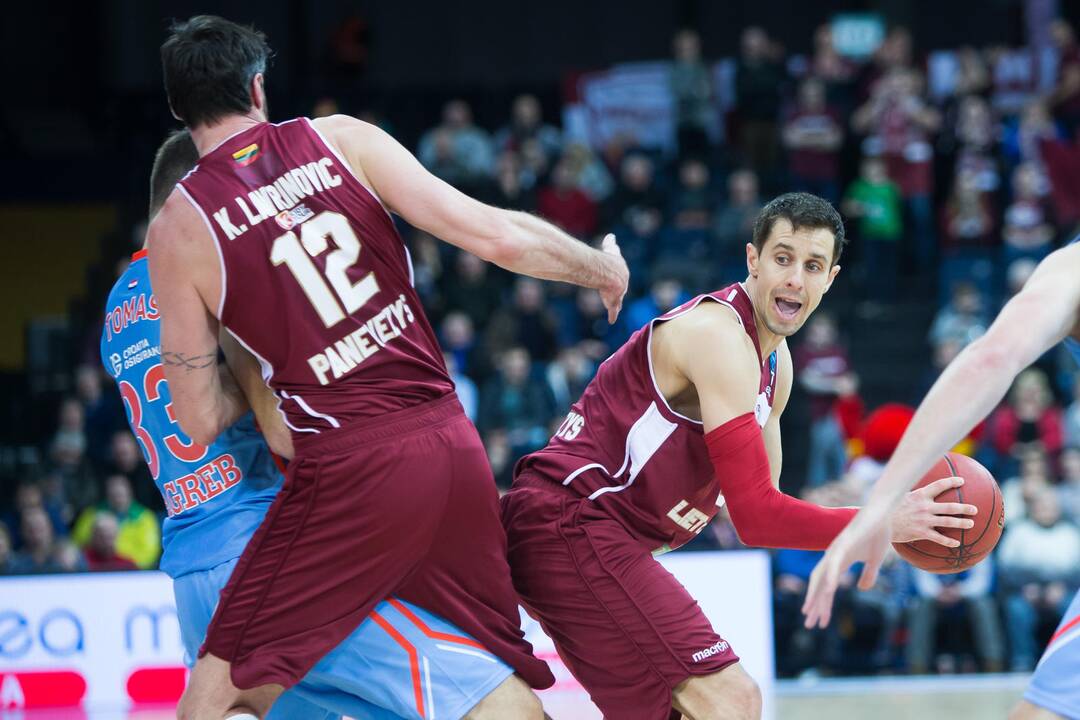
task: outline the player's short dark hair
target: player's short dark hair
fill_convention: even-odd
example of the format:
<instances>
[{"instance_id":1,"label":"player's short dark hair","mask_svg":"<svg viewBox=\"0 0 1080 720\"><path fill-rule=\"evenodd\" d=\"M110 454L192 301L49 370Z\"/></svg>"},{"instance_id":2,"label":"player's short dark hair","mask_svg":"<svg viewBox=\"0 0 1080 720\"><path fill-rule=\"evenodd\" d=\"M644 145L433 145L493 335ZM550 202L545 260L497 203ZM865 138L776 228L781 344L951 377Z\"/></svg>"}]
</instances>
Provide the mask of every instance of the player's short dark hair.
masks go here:
<instances>
[{"instance_id":1,"label":"player's short dark hair","mask_svg":"<svg viewBox=\"0 0 1080 720\"><path fill-rule=\"evenodd\" d=\"M791 224L794 231L803 228L828 230L834 235L834 252L831 264L835 265L839 260L847 240L842 219L836 209L826 200L813 194L802 192L782 194L769 202L759 213L754 225L752 242L760 254L777 220L786 218Z\"/></svg>"},{"instance_id":2,"label":"player's short dark hair","mask_svg":"<svg viewBox=\"0 0 1080 720\"><path fill-rule=\"evenodd\" d=\"M230 114L246 112L252 105L250 84L256 74L263 73L272 54L263 32L211 15L199 15L182 22L175 22L170 28L170 35L161 47L165 89L173 112L189 127L213 122Z\"/></svg>"},{"instance_id":3,"label":"player's short dark hair","mask_svg":"<svg viewBox=\"0 0 1080 720\"><path fill-rule=\"evenodd\" d=\"M149 217L152 219L160 210L177 183L198 163L199 157L197 149L187 129L173 130L156 152L151 174L150 189Z\"/></svg>"}]
</instances>

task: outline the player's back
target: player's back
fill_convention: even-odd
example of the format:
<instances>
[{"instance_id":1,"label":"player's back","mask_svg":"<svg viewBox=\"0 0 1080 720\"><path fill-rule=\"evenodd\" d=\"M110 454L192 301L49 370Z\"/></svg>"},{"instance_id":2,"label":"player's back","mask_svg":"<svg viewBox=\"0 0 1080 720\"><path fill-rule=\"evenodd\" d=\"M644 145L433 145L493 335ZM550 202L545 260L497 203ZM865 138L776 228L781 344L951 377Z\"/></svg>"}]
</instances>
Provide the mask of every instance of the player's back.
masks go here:
<instances>
[{"instance_id":1,"label":"player's back","mask_svg":"<svg viewBox=\"0 0 1080 720\"><path fill-rule=\"evenodd\" d=\"M412 270L407 251L386 209L358 180L336 150L305 117L278 124L263 123L231 137L202 157L197 167L179 183L181 191L199 208L220 252L223 282L219 319L261 361L265 378L278 396L288 425L295 432L316 433L357 424L442 397L454 391L437 343L412 284Z\"/></svg>"},{"instance_id":2,"label":"player's back","mask_svg":"<svg viewBox=\"0 0 1080 720\"><path fill-rule=\"evenodd\" d=\"M516 480L540 477L544 483L556 482L589 500L620 521L632 535L656 551L678 547L699 534L723 502L703 438L703 423L674 411L654 380L651 350L652 330L656 323L670 321L705 301L721 303L733 309L757 349L758 343L751 301L741 284L735 284L712 293L699 296L642 327L603 364L546 447L523 458L515 469ZM762 369L755 415L763 426L771 412L776 382L777 354L762 359Z\"/></svg>"},{"instance_id":3,"label":"player's back","mask_svg":"<svg viewBox=\"0 0 1080 720\"><path fill-rule=\"evenodd\" d=\"M106 368L115 379L127 411L129 423L146 459L152 476L165 501L168 515L163 524L161 569L173 577L211 568L239 556L279 490L283 478L250 413L226 430L209 448L187 438L174 418L170 394L160 356L160 323L156 300L153 295L144 251L138 252L109 294L101 343L101 357Z\"/></svg>"}]
</instances>

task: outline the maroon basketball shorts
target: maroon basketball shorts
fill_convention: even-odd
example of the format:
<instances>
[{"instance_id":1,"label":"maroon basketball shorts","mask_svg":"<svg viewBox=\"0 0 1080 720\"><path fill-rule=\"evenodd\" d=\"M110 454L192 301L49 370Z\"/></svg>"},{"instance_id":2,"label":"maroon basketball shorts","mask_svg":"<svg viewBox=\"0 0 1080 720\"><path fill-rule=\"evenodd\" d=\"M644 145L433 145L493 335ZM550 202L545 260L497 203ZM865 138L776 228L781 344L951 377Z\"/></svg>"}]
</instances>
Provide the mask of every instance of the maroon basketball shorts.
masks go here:
<instances>
[{"instance_id":1,"label":"maroon basketball shorts","mask_svg":"<svg viewBox=\"0 0 1080 720\"><path fill-rule=\"evenodd\" d=\"M593 503L539 478L519 478L514 488L501 499L503 523L507 531L508 553L514 584L523 601L554 642L562 659L588 692L605 717L620 720L664 720L681 715L672 709L672 691L689 677L714 673L739 660L728 643L718 636L696 602L683 587L644 547Z\"/></svg>"},{"instance_id":2,"label":"maroon basketball shorts","mask_svg":"<svg viewBox=\"0 0 1080 720\"><path fill-rule=\"evenodd\" d=\"M290 464L284 486L245 550L223 592L202 650L231 662L231 681L241 689L268 684L295 685L323 655L349 635L381 600L392 595L414 603L450 621L516 670L532 687L548 687L555 681L546 664L534 657L521 632L517 598L511 584L495 486L482 443L454 395L437 401L383 416L373 425L296 439L297 458Z\"/></svg>"}]
</instances>

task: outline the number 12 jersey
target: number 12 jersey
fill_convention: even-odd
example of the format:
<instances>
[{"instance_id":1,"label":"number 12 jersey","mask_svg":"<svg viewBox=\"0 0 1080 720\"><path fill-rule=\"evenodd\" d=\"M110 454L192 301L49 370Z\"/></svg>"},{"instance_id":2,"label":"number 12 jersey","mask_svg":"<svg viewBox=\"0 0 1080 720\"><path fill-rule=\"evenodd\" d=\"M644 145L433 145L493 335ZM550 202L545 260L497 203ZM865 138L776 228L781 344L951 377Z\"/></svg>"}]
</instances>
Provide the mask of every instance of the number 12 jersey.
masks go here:
<instances>
[{"instance_id":1,"label":"number 12 jersey","mask_svg":"<svg viewBox=\"0 0 1080 720\"><path fill-rule=\"evenodd\" d=\"M386 208L356 177L333 145L304 117L278 124L262 123L232 136L205 155L177 187L200 212L219 252L222 279L221 303L216 312L223 325L261 362L264 378L279 397L286 423L294 433L321 433L439 398L454 391L434 333L424 315L412 282L412 266L406 249Z\"/></svg>"}]
</instances>

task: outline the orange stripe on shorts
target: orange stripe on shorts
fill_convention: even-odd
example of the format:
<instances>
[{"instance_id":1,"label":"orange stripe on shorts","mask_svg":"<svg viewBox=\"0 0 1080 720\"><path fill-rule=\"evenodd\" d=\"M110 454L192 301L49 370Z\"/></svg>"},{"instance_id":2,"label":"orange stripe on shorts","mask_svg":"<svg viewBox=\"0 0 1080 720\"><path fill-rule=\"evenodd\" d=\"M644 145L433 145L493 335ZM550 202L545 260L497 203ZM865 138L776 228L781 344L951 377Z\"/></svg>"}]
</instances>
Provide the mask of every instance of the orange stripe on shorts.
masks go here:
<instances>
[{"instance_id":1,"label":"orange stripe on shorts","mask_svg":"<svg viewBox=\"0 0 1080 720\"><path fill-rule=\"evenodd\" d=\"M486 648L479 642L467 637L445 633L433 630L423 622L424 621L420 618L401 602L395 598L388 598L387 601L390 604L420 629L423 634L431 639L442 640L472 647L488 652Z\"/></svg>"},{"instance_id":2,"label":"orange stripe on shorts","mask_svg":"<svg viewBox=\"0 0 1080 720\"><path fill-rule=\"evenodd\" d=\"M415 647L384 618L377 611L372 611L370 617L400 645L408 653L411 669L416 707L421 718L426 717L424 707L420 672L417 652Z\"/></svg>"}]
</instances>

